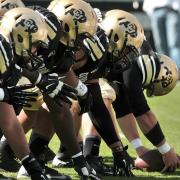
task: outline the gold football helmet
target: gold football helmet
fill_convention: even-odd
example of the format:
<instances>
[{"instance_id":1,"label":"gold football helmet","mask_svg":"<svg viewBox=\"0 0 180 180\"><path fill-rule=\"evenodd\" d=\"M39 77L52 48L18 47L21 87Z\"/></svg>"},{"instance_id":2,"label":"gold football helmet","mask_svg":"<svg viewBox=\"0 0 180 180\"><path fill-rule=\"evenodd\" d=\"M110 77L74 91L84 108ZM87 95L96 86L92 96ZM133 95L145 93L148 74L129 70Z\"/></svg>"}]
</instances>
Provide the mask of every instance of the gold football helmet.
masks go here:
<instances>
[{"instance_id":1,"label":"gold football helmet","mask_svg":"<svg viewBox=\"0 0 180 180\"><path fill-rule=\"evenodd\" d=\"M96 14L93 8L86 2L82 0L56 0L52 1L48 8L51 11L57 16L62 25L63 29L63 35L60 39L60 41L64 44L68 46L73 47L77 46L77 44L78 40L83 38L84 37L91 37L95 35L97 30L98 23Z\"/></svg>"},{"instance_id":2,"label":"gold football helmet","mask_svg":"<svg viewBox=\"0 0 180 180\"><path fill-rule=\"evenodd\" d=\"M111 10L107 12L106 11L105 17L101 24L102 28L104 29L106 34L109 38L110 41L109 48L110 53L113 53L114 56L118 56L124 50L126 46L131 46L136 48L136 49L140 48L143 42L144 36L144 31L141 24L140 23L135 16L125 11L116 9L115 10Z\"/></svg>"},{"instance_id":3,"label":"gold football helmet","mask_svg":"<svg viewBox=\"0 0 180 180\"><path fill-rule=\"evenodd\" d=\"M12 40L12 44L16 54L20 56L27 57L27 58L31 56L32 54L32 50L36 49L41 46L45 47L46 45L47 47L47 31L46 24L44 20L40 14L28 8L15 8L10 10L6 13L4 15L1 22L1 30L5 36Z\"/></svg>"},{"instance_id":4,"label":"gold football helmet","mask_svg":"<svg viewBox=\"0 0 180 180\"><path fill-rule=\"evenodd\" d=\"M158 59L159 57L160 63L160 70L158 76L146 89L146 93L148 97L155 96L161 96L167 94L171 91L172 91L176 84L178 80L179 75L178 73L178 69L174 61L167 56L165 56L167 55L157 54Z\"/></svg>"},{"instance_id":5,"label":"gold football helmet","mask_svg":"<svg viewBox=\"0 0 180 180\"><path fill-rule=\"evenodd\" d=\"M19 7L25 7L24 3L20 0L0 0L0 16L2 17L8 10Z\"/></svg>"}]
</instances>

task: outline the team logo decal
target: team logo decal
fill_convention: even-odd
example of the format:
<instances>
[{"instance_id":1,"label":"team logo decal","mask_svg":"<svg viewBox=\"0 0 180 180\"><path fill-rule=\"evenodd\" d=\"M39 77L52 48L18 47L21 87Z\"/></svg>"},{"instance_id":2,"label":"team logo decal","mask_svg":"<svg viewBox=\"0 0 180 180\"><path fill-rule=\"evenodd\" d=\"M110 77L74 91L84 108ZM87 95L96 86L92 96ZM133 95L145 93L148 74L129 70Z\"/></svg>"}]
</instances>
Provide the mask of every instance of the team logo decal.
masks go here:
<instances>
[{"instance_id":1,"label":"team logo decal","mask_svg":"<svg viewBox=\"0 0 180 180\"><path fill-rule=\"evenodd\" d=\"M26 32L34 33L38 31L38 28L34 20L32 19L22 19L21 21L17 23L16 27L18 27L20 25L24 27Z\"/></svg>"},{"instance_id":2,"label":"team logo decal","mask_svg":"<svg viewBox=\"0 0 180 180\"><path fill-rule=\"evenodd\" d=\"M12 9L18 7L17 4L13 3L8 3L3 6L1 7L3 8Z\"/></svg>"},{"instance_id":3,"label":"team logo decal","mask_svg":"<svg viewBox=\"0 0 180 180\"><path fill-rule=\"evenodd\" d=\"M126 18L119 18L121 19L117 19L119 20L119 24L120 26L124 26L126 29L126 33L132 37L134 38L137 37L137 26L134 24L128 21L123 21L125 22L121 21L125 19Z\"/></svg>"},{"instance_id":4,"label":"team logo decal","mask_svg":"<svg viewBox=\"0 0 180 180\"><path fill-rule=\"evenodd\" d=\"M86 22L87 18L86 19L85 12L81 9L75 9L73 8L66 12L67 15L69 13L72 17L73 15L73 19L76 23L77 22L81 23Z\"/></svg>"},{"instance_id":5,"label":"team logo decal","mask_svg":"<svg viewBox=\"0 0 180 180\"><path fill-rule=\"evenodd\" d=\"M172 82L173 81L172 72L167 68L169 67L164 67L164 68L166 71L166 76L164 76L166 77L162 76L162 81L161 79L162 85L162 87L165 88L169 86Z\"/></svg>"}]
</instances>

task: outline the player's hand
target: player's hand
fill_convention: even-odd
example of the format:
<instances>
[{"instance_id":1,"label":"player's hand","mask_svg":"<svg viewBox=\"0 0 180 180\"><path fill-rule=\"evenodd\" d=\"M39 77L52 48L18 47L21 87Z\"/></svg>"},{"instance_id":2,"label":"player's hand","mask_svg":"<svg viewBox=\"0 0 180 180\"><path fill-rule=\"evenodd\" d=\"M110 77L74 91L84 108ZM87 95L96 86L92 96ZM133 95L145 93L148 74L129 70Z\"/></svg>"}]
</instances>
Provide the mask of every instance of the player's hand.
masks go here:
<instances>
[{"instance_id":1,"label":"player's hand","mask_svg":"<svg viewBox=\"0 0 180 180\"><path fill-rule=\"evenodd\" d=\"M177 169L180 165L180 161L176 153L173 148L171 150L166 153L162 155L163 160L165 165L161 172L163 173L164 172L174 172L176 171L176 167Z\"/></svg>"},{"instance_id":2,"label":"player's hand","mask_svg":"<svg viewBox=\"0 0 180 180\"><path fill-rule=\"evenodd\" d=\"M65 102L69 104L71 104L71 100L70 102L69 98L76 100L77 100L76 91L75 89L61 81L64 77L60 77L58 74L55 73L49 74L42 75L40 82L37 84L37 88L38 86L42 92L48 95L52 98L58 101L56 102L61 105L59 100L57 99L60 99Z\"/></svg>"},{"instance_id":3,"label":"player's hand","mask_svg":"<svg viewBox=\"0 0 180 180\"><path fill-rule=\"evenodd\" d=\"M30 102L34 102L36 101L36 97L38 94L34 92L28 92L24 90L26 90L34 87L34 85L30 84L24 84L26 85L12 86L10 88L10 86L2 88L1 89L4 93L4 97L2 101L6 102L12 105L15 105L27 107L31 107L32 106L28 103Z\"/></svg>"}]
</instances>

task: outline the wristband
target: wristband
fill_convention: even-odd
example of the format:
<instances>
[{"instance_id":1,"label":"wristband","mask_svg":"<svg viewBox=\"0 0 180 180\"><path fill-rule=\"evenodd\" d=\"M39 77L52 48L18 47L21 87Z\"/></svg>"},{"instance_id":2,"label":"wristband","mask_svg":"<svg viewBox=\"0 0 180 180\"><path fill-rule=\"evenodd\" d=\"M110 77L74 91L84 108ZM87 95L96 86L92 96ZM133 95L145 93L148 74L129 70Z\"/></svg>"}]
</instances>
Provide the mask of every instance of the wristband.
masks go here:
<instances>
[{"instance_id":1,"label":"wristband","mask_svg":"<svg viewBox=\"0 0 180 180\"><path fill-rule=\"evenodd\" d=\"M35 83L36 86L40 81L42 77L41 73L39 73L38 77Z\"/></svg>"},{"instance_id":2,"label":"wristband","mask_svg":"<svg viewBox=\"0 0 180 180\"><path fill-rule=\"evenodd\" d=\"M155 126L146 134L145 135L148 140L155 146L159 145L164 139L165 138L161 128L158 122L157 122Z\"/></svg>"},{"instance_id":3,"label":"wristband","mask_svg":"<svg viewBox=\"0 0 180 180\"><path fill-rule=\"evenodd\" d=\"M135 138L137 139L134 139L130 142L134 149L136 149L140 147L141 145L142 147L142 142L140 138Z\"/></svg>"},{"instance_id":4,"label":"wristband","mask_svg":"<svg viewBox=\"0 0 180 180\"><path fill-rule=\"evenodd\" d=\"M171 150L171 149L170 145L166 142L164 144L158 147L157 146L158 151L162 154L165 154Z\"/></svg>"},{"instance_id":5,"label":"wristband","mask_svg":"<svg viewBox=\"0 0 180 180\"><path fill-rule=\"evenodd\" d=\"M5 94L3 88L0 88L0 101L3 101L4 99Z\"/></svg>"},{"instance_id":6,"label":"wristband","mask_svg":"<svg viewBox=\"0 0 180 180\"><path fill-rule=\"evenodd\" d=\"M75 89L77 90L77 95L80 96L84 96L87 92L88 90L86 85L81 82L81 80L79 80L78 84Z\"/></svg>"}]
</instances>

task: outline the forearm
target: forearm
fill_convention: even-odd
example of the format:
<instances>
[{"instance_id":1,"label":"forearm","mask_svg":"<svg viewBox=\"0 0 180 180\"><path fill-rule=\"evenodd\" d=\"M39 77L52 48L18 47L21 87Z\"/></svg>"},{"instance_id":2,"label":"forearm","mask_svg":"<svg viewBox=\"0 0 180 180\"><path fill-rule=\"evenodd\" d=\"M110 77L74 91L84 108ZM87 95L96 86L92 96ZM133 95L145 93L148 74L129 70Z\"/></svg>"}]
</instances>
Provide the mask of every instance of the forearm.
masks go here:
<instances>
[{"instance_id":1,"label":"forearm","mask_svg":"<svg viewBox=\"0 0 180 180\"><path fill-rule=\"evenodd\" d=\"M154 114L150 111L149 111L145 113L137 117L136 116L137 122L141 130L144 134L146 134L157 124L157 120Z\"/></svg>"},{"instance_id":2,"label":"forearm","mask_svg":"<svg viewBox=\"0 0 180 180\"><path fill-rule=\"evenodd\" d=\"M146 117L144 119L138 118L138 121L139 125L143 123L145 125L141 125L140 127L146 137L153 145L157 147L161 154L163 154L169 151L170 150L170 146L169 145L166 141L165 136L155 116L152 112L149 112L142 116Z\"/></svg>"},{"instance_id":3,"label":"forearm","mask_svg":"<svg viewBox=\"0 0 180 180\"><path fill-rule=\"evenodd\" d=\"M66 83L73 87L76 87L78 83L79 79L78 78L75 74L73 70L72 69L66 73L66 77L65 82Z\"/></svg>"},{"instance_id":4,"label":"forearm","mask_svg":"<svg viewBox=\"0 0 180 180\"><path fill-rule=\"evenodd\" d=\"M139 138L139 135L136 124L136 121L133 115L134 114L128 114L118 119L118 124L119 124L121 129L125 135L127 139L131 142L134 139Z\"/></svg>"},{"instance_id":5,"label":"forearm","mask_svg":"<svg viewBox=\"0 0 180 180\"><path fill-rule=\"evenodd\" d=\"M37 84L38 80L40 76L40 73L37 71L33 71L33 72L28 70L24 68L22 70L22 76L27 77L25 78L29 79L32 84Z\"/></svg>"},{"instance_id":6,"label":"forearm","mask_svg":"<svg viewBox=\"0 0 180 180\"><path fill-rule=\"evenodd\" d=\"M87 86L83 83L79 79L75 74L73 70L70 70L66 75L66 80L65 80L67 84L68 84L73 87L77 90L77 95L80 96L84 96L87 92L88 91Z\"/></svg>"}]
</instances>

